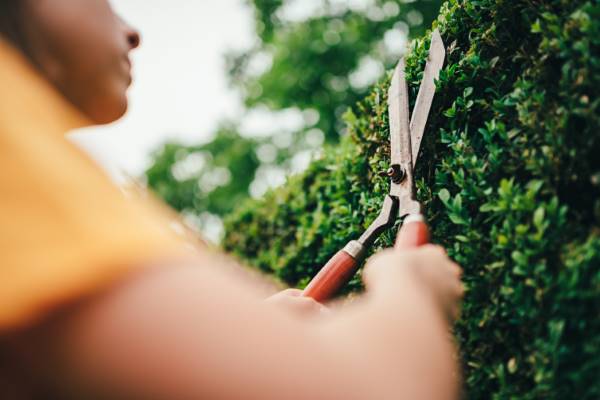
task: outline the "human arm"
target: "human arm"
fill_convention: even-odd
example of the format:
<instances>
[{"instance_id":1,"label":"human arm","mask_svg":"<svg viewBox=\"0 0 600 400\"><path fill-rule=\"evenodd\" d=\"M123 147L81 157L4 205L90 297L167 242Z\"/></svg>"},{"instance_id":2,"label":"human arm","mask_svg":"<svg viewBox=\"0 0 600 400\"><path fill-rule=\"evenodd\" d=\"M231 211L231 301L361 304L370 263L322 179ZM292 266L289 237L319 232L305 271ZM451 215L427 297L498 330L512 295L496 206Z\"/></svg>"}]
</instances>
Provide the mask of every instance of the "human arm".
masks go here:
<instances>
[{"instance_id":1,"label":"human arm","mask_svg":"<svg viewBox=\"0 0 600 400\"><path fill-rule=\"evenodd\" d=\"M53 321L27 335L18 336L17 342L34 349L49 364L56 366L53 372L61 385L108 398L147 398L158 399L217 398L356 399L377 398L456 399L458 376L453 346L445 314L449 302L455 303L460 293L452 265L440 251L429 246L423 249L402 253L387 251L371 261L365 273L367 294L351 306L333 310L332 315L318 321L290 315L281 308L265 305L263 293L234 270L219 268L223 260L217 257L168 262L178 266L148 268L97 296L81 303ZM434 273L434 279L421 275L424 269ZM445 273L435 275L435 267Z\"/></svg>"}]
</instances>

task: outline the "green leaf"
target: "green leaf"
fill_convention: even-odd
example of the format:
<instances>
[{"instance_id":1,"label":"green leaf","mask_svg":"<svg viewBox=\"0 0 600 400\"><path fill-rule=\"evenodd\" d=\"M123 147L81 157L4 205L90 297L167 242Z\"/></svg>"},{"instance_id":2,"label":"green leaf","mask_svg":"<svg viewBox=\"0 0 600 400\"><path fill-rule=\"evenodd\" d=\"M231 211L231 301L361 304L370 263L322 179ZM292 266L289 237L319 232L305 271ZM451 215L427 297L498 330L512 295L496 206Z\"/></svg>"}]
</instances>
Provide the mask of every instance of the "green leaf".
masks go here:
<instances>
[{"instance_id":1,"label":"green leaf","mask_svg":"<svg viewBox=\"0 0 600 400\"><path fill-rule=\"evenodd\" d=\"M541 228L543 225L544 220L545 216L545 209L542 207L538 207L534 213L533 221L535 226L539 228Z\"/></svg>"},{"instance_id":2,"label":"green leaf","mask_svg":"<svg viewBox=\"0 0 600 400\"><path fill-rule=\"evenodd\" d=\"M446 189L442 189L438 192L438 196L441 201L445 204L448 203L449 200L451 196L449 191Z\"/></svg>"},{"instance_id":3,"label":"green leaf","mask_svg":"<svg viewBox=\"0 0 600 400\"><path fill-rule=\"evenodd\" d=\"M508 361L507 365L507 369L509 372L509 373L513 374L517 371L518 367L516 359L513 357Z\"/></svg>"}]
</instances>

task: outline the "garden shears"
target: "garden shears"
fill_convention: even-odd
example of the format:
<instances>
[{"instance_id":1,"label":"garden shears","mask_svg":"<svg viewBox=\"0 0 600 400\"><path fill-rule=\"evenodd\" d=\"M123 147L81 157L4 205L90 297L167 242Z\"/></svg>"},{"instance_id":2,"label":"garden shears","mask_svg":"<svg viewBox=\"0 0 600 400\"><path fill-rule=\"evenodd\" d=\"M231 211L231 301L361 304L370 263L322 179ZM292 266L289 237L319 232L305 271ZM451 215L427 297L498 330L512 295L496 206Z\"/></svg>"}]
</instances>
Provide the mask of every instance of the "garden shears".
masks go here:
<instances>
[{"instance_id":1,"label":"garden shears","mask_svg":"<svg viewBox=\"0 0 600 400\"><path fill-rule=\"evenodd\" d=\"M381 212L358 240L352 240L341 250L333 256L311 281L303 292L303 296L312 298L320 302L328 300L354 276L368 249L384 231L394 226L396 218L405 218L399 230L396 246L400 248L417 247L427 243L429 239L429 231L422 213L422 206L416 199L413 171L419 154L420 147L436 89L435 83L444 64L446 53L443 41L437 29L432 34L429 53L423 77L411 119L409 112L409 94L405 74L405 61L403 56L394 71L388 95L388 105L391 151L391 165L386 174L391 180L389 193L384 199Z\"/></svg>"}]
</instances>

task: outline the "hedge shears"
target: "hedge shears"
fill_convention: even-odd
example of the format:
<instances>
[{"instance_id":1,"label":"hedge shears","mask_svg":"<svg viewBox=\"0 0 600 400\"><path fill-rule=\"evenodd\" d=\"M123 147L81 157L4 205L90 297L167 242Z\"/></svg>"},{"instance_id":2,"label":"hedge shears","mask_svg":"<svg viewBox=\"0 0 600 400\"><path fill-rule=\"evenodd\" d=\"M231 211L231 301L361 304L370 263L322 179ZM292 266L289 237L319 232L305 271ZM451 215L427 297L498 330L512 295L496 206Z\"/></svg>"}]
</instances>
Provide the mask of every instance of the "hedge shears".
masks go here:
<instances>
[{"instance_id":1,"label":"hedge shears","mask_svg":"<svg viewBox=\"0 0 600 400\"><path fill-rule=\"evenodd\" d=\"M428 117L436 90L435 82L438 78L443 67L446 53L443 41L437 29L432 34L429 53L423 77L411 119L409 117L409 94L405 74L405 61L403 56L394 71L388 95L388 105L391 151L391 165L385 174L391 178L390 191L383 201L381 212L359 239L350 241L345 247L332 257L311 281L303 292L303 296L310 297L320 302L331 299L355 274L368 249L385 230L393 227L397 219L404 219L399 231L396 246L400 248L417 247L427 243L429 239L429 231L422 213L422 205L416 200L413 170L417 160Z\"/></svg>"}]
</instances>

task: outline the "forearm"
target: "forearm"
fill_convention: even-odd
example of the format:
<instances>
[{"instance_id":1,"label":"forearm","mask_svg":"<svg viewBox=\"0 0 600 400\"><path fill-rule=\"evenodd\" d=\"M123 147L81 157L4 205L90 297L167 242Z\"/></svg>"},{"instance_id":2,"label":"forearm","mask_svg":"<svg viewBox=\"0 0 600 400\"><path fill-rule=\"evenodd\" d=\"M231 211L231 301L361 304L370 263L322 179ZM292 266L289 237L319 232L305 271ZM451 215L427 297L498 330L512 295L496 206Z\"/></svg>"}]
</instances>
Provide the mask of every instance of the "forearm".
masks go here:
<instances>
[{"instance_id":1,"label":"forearm","mask_svg":"<svg viewBox=\"0 0 600 400\"><path fill-rule=\"evenodd\" d=\"M249 398L273 399L340 398L350 399L383 398L440 399L451 398L456 389L452 377L452 345L447 339L444 321L422 303L417 292L409 296L380 292L357 305L339 312L327 324L294 318L263 304L261 296L247 284L232 276L212 269L194 266L153 270L81 306L60 321L50 334L53 351L48 363L62 366L62 380L66 386L77 387L96 393L105 392L107 397L167 399L206 398L238 398L242 394Z\"/></svg>"},{"instance_id":2,"label":"forearm","mask_svg":"<svg viewBox=\"0 0 600 400\"><path fill-rule=\"evenodd\" d=\"M395 283L390 289L372 290L362 303L333 319L325 329L330 337L328 342L347 349L349 353L354 355L364 371L364 379L370 379L369 387L373 388L372 398L443 399L453 399L458 398L460 375L452 336L445 318L430 298L416 286L406 282L406 284Z\"/></svg>"},{"instance_id":3,"label":"forearm","mask_svg":"<svg viewBox=\"0 0 600 400\"><path fill-rule=\"evenodd\" d=\"M358 380L360 371L343 366L326 345L313 325L264 303L264 297L237 274L233 276L211 268L194 266L158 269L140 276L72 312L44 337L53 336L51 364L60 365L61 381L68 386L83 388L89 393L105 395L99 398L175 399L220 398L300 399L313 398L367 398L352 392L351 382Z\"/></svg>"}]
</instances>

